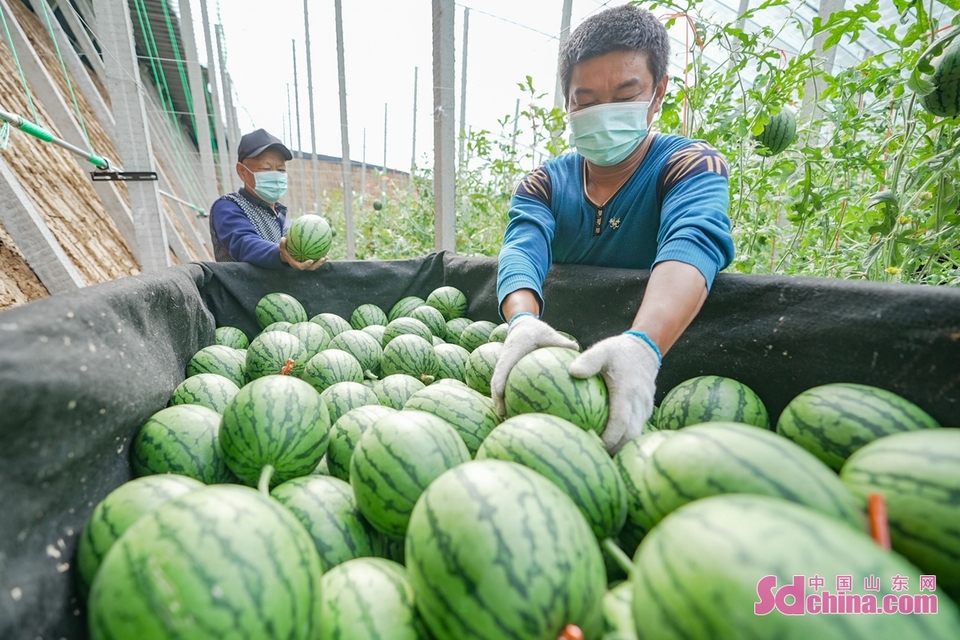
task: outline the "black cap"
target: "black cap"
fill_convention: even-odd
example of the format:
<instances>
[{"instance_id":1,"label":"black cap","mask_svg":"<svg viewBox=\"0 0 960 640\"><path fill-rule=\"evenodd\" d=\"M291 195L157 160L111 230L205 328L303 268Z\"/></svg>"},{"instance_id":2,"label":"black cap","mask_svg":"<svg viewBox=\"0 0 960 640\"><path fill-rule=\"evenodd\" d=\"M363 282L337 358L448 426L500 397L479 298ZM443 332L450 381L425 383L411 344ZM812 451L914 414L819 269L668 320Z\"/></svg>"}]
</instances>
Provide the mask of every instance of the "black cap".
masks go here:
<instances>
[{"instance_id":1,"label":"black cap","mask_svg":"<svg viewBox=\"0 0 960 640\"><path fill-rule=\"evenodd\" d=\"M292 160L293 156L289 149L280 140L263 129L259 129L250 133L243 135L238 146L238 163L248 158L258 156L268 149L275 147L284 157L288 161Z\"/></svg>"}]
</instances>

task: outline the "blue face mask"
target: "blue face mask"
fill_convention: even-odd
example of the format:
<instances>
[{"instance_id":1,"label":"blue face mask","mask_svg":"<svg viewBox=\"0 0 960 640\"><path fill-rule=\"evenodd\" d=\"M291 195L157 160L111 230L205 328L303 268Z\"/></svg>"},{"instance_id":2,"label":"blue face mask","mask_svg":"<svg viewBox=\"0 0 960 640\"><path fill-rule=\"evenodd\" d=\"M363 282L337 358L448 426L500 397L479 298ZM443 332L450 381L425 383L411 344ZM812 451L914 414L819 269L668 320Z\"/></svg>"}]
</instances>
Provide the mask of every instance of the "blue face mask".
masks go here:
<instances>
[{"instance_id":1,"label":"blue face mask","mask_svg":"<svg viewBox=\"0 0 960 640\"><path fill-rule=\"evenodd\" d=\"M598 166L610 166L621 162L634 151L646 136L648 131L647 116L651 102L614 102L589 107L569 114L569 120L571 131L570 142L585 159Z\"/></svg>"},{"instance_id":2,"label":"blue face mask","mask_svg":"<svg viewBox=\"0 0 960 640\"><path fill-rule=\"evenodd\" d=\"M278 202L283 195L287 192L288 186L287 173L278 171L262 171L253 173L256 185L254 189L255 194L266 202L272 204Z\"/></svg>"}]
</instances>

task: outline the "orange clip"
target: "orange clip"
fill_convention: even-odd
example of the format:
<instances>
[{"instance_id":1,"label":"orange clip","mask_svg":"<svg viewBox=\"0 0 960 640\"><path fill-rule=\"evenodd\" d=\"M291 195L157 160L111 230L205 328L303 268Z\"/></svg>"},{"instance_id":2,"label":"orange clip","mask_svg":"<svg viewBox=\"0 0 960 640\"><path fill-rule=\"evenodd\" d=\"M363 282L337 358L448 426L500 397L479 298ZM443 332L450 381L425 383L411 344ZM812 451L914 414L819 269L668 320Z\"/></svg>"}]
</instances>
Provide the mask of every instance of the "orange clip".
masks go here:
<instances>
[{"instance_id":1,"label":"orange clip","mask_svg":"<svg viewBox=\"0 0 960 640\"><path fill-rule=\"evenodd\" d=\"M888 519L885 498L883 494L877 493L871 493L868 497L868 513L870 524L870 531L871 535L878 545L887 550L891 549Z\"/></svg>"}]
</instances>

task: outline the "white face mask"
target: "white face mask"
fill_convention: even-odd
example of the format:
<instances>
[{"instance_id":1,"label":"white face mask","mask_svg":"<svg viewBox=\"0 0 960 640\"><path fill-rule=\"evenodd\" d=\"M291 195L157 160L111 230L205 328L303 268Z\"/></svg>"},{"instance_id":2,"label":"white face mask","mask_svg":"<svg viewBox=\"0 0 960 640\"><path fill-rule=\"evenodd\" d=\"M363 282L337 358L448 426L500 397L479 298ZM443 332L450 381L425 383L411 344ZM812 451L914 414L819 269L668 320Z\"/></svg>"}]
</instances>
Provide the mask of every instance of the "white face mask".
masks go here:
<instances>
[{"instance_id":1,"label":"white face mask","mask_svg":"<svg viewBox=\"0 0 960 640\"><path fill-rule=\"evenodd\" d=\"M631 101L600 104L569 113L569 120L571 131L570 142L585 159L598 166L611 166L620 163L636 149L648 133L647 116L652 101L638 102Z\"/></svg>"}]
</instances>

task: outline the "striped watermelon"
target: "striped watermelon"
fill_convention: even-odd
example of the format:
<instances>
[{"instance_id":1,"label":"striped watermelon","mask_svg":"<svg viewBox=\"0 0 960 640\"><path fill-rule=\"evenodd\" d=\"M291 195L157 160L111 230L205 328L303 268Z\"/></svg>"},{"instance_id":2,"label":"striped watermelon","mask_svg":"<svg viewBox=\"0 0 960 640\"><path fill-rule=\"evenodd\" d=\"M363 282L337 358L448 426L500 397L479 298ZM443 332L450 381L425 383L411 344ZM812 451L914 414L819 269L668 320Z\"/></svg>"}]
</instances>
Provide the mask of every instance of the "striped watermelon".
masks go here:
<instances>
[{"instance_id":1,"label":"striped watermelon","mask_svg":"<svg viewBox=\"0 0 960 640\"><path fill-rule=\"evenodd\" d=\"M177 638L286 638L292 640L312 640L320 634L321 569L314 542L295 516L279 503L251 489L238 486L208 487L173 499L136 521L108 552L93 583L89 603L89 627L91 640Z\"/></svg>"},{"instance_id":2,"label":"striped watermelon","mask_svg":"<svg viewBox=\"0 0 960 640\"><path fill-rule=\"evenodd\" d=\"M185 404L193 404L203 406L222 413L228 402L239 391L239 387L231 380L221 375L205 373L187 378L176 387L169 402L170 406Z\"/></svg>"},{"instance_id":3,"label":"striped watermelon","mask_svg":"<svg viewBox=\"0 0 960 640\"><path fill-rule=\"evenodd\" d=\"M232 482L236 480L226 463L218 438L222 415L211 409L195 404L184 404L163 409L152 415L138 432L131 445L131 465L134 477L172 473L189 477L207 484Z\"/></svg>"},{"instance_id":4,"label":"striped watermelon","mask_svg":"<svg viewBox=\"0 0 960 640\"><path fill-rule=\"evenodd\" d=\"M668 392L661 404L658 412L657 429L664 430L674 430L691 425L709 422L735 422L752 425L766 429L771 427L767 410L761 399L748 387L742 383L730 378L712 375L694 377L679 384Z\"/></svg>"},{"instance_id":5,"label":"striped watermelon","mask_svg":"<svg viewBox=\"0 0 960 640\"><path fill-rule=\"evenodd\" d=\"M288 365L288 361L293 361L294 365L290 373L295 376L301 376L309 358L307 350L301 341L293 335L284 331L274 331L260 334L254 338L247 350L245 369L247 375L252 381L264 376L281 374Z\"/></svg>"},{"instance_id":6,"label":"striped watermelon","mask_svg":"<svg viewBox=\"0 0 960 640\"><path fill-rule=\"evenodd\" d=\"M340 316L332 313L320 313L310 318L309 321L318 324L325 329L329 336L332 338L343 332L352 328L346 320Z\"/></svg>"},{"instance_id":7,"label":"striped watermelon","mask_svg":"<svg viewBox=\"0 0 960 640\"><path fill-rule=\"evenodd\" d=\"M309 360L304 368L301 378L321 393L334 384L342 382L362 382L364 378L363 371L359 363L353 355L339 349L327 349L322 351Z\"/></svg>"},{"instance_id":8,"label":"striped watermelon","mask_svg":"<svg viewBox=\"0 0 960 640\"><path fill-rule=\"evenodd\" d=\"M401 410L412 395L425 387L424 383L417 379L405 374L388 375L374 383L373 389L381 405L397 410Z\"/></svg>"},{"instance_id":9,"label":"striped watermelon","mask_svg":"<svg viewBox=\"0 0 960 640\"><path fill-rule=\"evenodd\" d=\"M581 349L579 340L569 333L564 331L558 331L558 334L576 343L577 343L577 351L580 351Z\"/></svg>"},{"instance_id":10,"label":"striped watermelon","mask_svg":"<svg viewBox=\"0 0 960 640\"><path fill-rule=\"evenodd\" d=\"M286 331L299 339L306 349L308 360L329 346L330 337L326 330L317 324L309 322L294 323Z\"/></svg>"},{"instance_id":11,"label":"striped watermelon","mask_svg":"<svg viewBox=\"0 0 960 640\"><path fill-rule=\"evenodd\" d=\"M459 435L449 423L432 414L416 411L401 411L380 418L363 432L357 443L350 462L350 483L353 488L360 511L377 530L392 538L403 538L415 502L431 482L444 471L469 460L470 454Z\"/></svg>"},{"instance_id":12,"label":"striped watermelon","mask_svg":"<svg viewBox=\"0 0 960 640\"><path fill-rule=\"evenodd\" d=\"M382 555L382 538L360 514L351 486L338 478L311 475L290 480L274 488L269 494L290 510L304 526L313 539L319 553L321 570L325 572L338 565L354 558Z\"/></svg>"},{"instance_id":13,"label":"striped watermelon","mask_svg":"<svg viewBox=\"0 0 960 640\"><path fill-rule=\"evenodd\" d=\"M473 320L465 317L459 317L447 321L447 336L446 340L451 343L458 344L464 330L473 323Z\"/></svg>"},{"instance_id":14,"label":"striped watermelon","mask_svg":"<svg viewBox=\"0 0 960 640\"><path fill-rule=\"evenodd\" d=\"M373 389L362 384L347 381L333 384L321 393L321 397L327 408L331 422L335 423L342 416L353 409L363 406L379 404L379 398Z\"/></svg>"},{"instance_id":15,"label":"striped watermelon","mask_svg":"<svg viewBox=\"0 0 960 640\"><path fill-rule=\"evenodd\" d=\"M390 341L401 335L415 335L432 344L433 335L429 328L420 320L410 317L402 317L391 321L386 325L381 342L384 349Z\"/></svg>"},{"instance_id":16,"label":"striped watermelon","mask_svg":"<svg viewBox=\"0 0 960 640\"><path fill-rule=\"evenodd\" d=\"M215 331L215 344L229 347L237 349L245 349L249 343L247 336L238 328L230 326L220 326Z\"/></svg>"},{"instance_id":17,"label":"striped watermelon","mask_svg":"<svg viewBox=\"0 0 960 640\"><path fill-rule=\"evenodd\" d=\"M328 467L331 475L341 480L349 481L350 460L357 441L366 429L380 418L397 410L390 407L378 405L365 405L351 410L340 417L333 425L331 429L327 453Z\"/></svg>"},{"instance_id":18,"label":"striped watermelon","mask_svg":"<svg viewBox=\"0 0 960 640\"><path fill-rule=\"evenodd\" d=\"M497 325L488 337L488 342L497 342L502 343L505 341L509 326L508 323L502 323L499 325Z\"/></svg>"},{"instance_id":19,"label":"striped watermelon","mask_svg":"<svg viewBox=\"0 0 960 640\"><path fill-rule=\"evenodd\" d=\"M574 379L568 371L570 365L577 356L577 352L566 348L548 347L535 350L522 358L514 367L508 376L504 397L507 416L513 416L525 413L546 413L563 418L586 430L592 430L599 434L604 430L608 415L608 394L605 381L598 375L585 379Z\"/></svg>"},{"instance_id":20,"label":"striped watermelon","mask_svg":"<svg viewBox=\"0 0 960 640\"><path fill-rule=\"evenodd\" d=\"M385 331L385 325L368 325L360 330L374 337L381 346L382 349L383 339Z\"/></svg>"},{"instance_id":21,"label":"striped watermelon","mask_svg":"<svg viewBox=\"0 0 960 640\"><path fill-rule=\"evenodd\" d=\"M933 91L921 97L921 103L927 111L935 115L943 117L954 117L960 114L960 40L956 39L942 51L943 52L932 61L934 72L931 80L934 86Z\"/></svg>"},{"instance_id":22,"label":"striped watermelon","mask_svg":"<svg viewBox=\"0 0 960 640\"><path fill-rule=\"evenodd\" d=\"M613 461L625 484L627 495L627 519L617 538L624 551L629 555L633 554L642 539L655 523L654 519L648 513L652 499L644 479L644 473L651 455L665 440L679 433L675 431L658 431L651 433L646 433L626 443L614 457Z\"/></svg>"},{"instance_id":23,"label":"striped watermelon","mask_svg":"<svg viewBox=\"0 0 960 640\"><path fill-rule=\"evenodd\" d=\"M275 322L284 321L292 323L307 321L307 315L303 305L294 297L285 293L271 293L262 297L256 305L255 312L259 325L262 329Z\"/></svg>"},{"instance_id":24,"label":"striped watermelon","mask_svg":"<svg viewBox=\"0 0 960 640\"><path fill-rule=\"evenodd\" d=\"M348 330L337 335L330 341L330 348L343 350L356 358L364 372L366 377L375 379L380 371L383 351L379 342L369 334L359 330Z\"/></svg>"},{"instance_id":25,"label":"striped watermelon","mask_svg":"<svg viewBox=\"0 0 960 640\"><path fill-rule=\"evenodd\" d=\"M762 156L773 156L780 153L796 140L796 117L790 109L785 108L778 113L772 116L759 135L754 137L757 143L756 152Z\"/></svg>"},{"instance_id":26,"label":"striped watermelon","mask_svg":"<svg viewBox=\"0 0 960 640\"><path fill-rule=\"evenodd\" d=\"M440 379L431 384L430 386L437 387L453 386L459 389L468 389L474 391L463 382L459 380L452 378L443 378L445 379Z\"/></svg>"},{"instance_id":27,"label":"striped watermelon","mask_svg":"<svg viewBox=\"0 0 960 640\"><path fill-rule=\"evenodd\" d=\"M495 459L519 463L539 473L556 485L568 495L581 512L599 540L616 535L624 524L627 514L627 496L625 484L599 437L594 433L585 431L563 419L544 414L525 414L508 419L494 429L483 441L476 455L477 459Z\"/></svg>"},{"instance_id":28,"label":"striped watermelon","mask_svg":"<svg viewBox=\"0 0 960 640\"><path fill-rule=\"evenodd\" d=\"M438 372L439 365L434 348L431 343L418 336L406 334L398 336L389 342L383 350L381 368L384 375L405 374L413 377L425 383L433 382Z\"/></svg>"},{"instance_id":29,"label":"striped watermelon","mask_svg":"<svg viewBox=\"0 0 960 640\"><path fill-rule=\"evenodd\" d=\"M445 344L447 344L446 341L438 337L434 336L432 339L432 343L434 347Z\"/></svg>"},{"instance_id":30,"label":"striped watermelon","mask_svg":"<svg viewBox=\"0 0 960 640\"><path fill-rule=\"evenodd\" d=\"M271 375L257 379L242 388L225 410L220 427L219 439L227 465L245 484L256 486L265 466L270 465L274 468L271 487L299 476L308 475L315 469L326 450L330 421L326 407L319 394L307 382L288 376Z\"/></svg>"},{"instance_id":31,"label":"striped watermelon","mask_svg":"<svg viewBox=\"0 0 960 640\"><path fill-rule=\"evenodd\" d=\"M857 530L863 530L864 520L857 501L833 472L810 453L786 439L768 431L737 423L709 423L682 429L654 450L644 470L644 480L651 499L647 512L654 522L659 522L663 517L688 502L712 495L727 493L746 493L773 496L801 504L831 516Z\"/></svg>"},{"instance_id":32,"label":"striped watermelon","mask_svg":"<svg viewBox=\"0 0 960 640\"><path fill-rule=\"evenodd\" d=\"M439 380L444 379L453 379L464 382L466 365L470 352L456 344L434 345L434 349L438 362L438 370L436 378Z\"/></svg>"},{"instance_id":33,"label":"striped watermelon","mask_svg":"<svg viewBox=\"0 0 960 640\"><path fill-rule=\"evenodd\" d=\"M373 325L378 325L382 326L386 325L388 321L386 314L378 305L368 303L358 306L353 312L350 319L350 326L357 331Z\"/></svg>"},{"instance_id":34,"label":"striped watermelon","mask_svg":"<svg viewBox=\"0 0 960 640\"><path fill-rule=\"evenodd\" d=\"M900 433L885 437L868 444L853 454L842 468L841 479L854 494L864 501L871 492L885 495L892 547L926 573L936 575L938 587L944 588L955 600L960 601L960 430L951 428Z\"/></svg>"},{"instance_id":35,"label":"striped watermelon","mask_svg":"<svg viewBox=\"0 0 960 640\"><path fill-rule=\"evenodd\" d=\"M797 504L767 496L723 495L696 501L677 510L652 529L637 551L632 577L634 618L638 637L665 640L697 638L776 638L784 640L906 638L960 638L960 621L955 604L940 596L937 615L817 615L807 607L829 605L825 591L834 596L833 611L838 612L836 576L851 576L853 594L865 594L864 581L871 575L879 579L880 590L873 595L881 602L884 597L903 595L892 591L892 576L907 576L911 605L919 592L919 571L897 554L885 551L861 531L852 530L837 520ZM777 597L786 605L795 605L797 616L774 610L763 615ZM792 597L774 590L796 581L796 597ZM815 575L824 578L823 589L815 591L808 583Z\"/></svg>"},{"instance_id":36,"label":"striped watermelon","mask_svg":"<svg viewBox=\"0 0 960 640\"><path fill-rule=\"evenodd\" d=\"M429 306L434 308L440 311L446 321L462 317L466 315L468 305L468 301L464 293L455 287L449 286L443 286L436 289L429 294L425 302Z\"/></svg>"},{"instance_id":37,"label":"striped watermelon","mask_svg":"<svg viewBox=\"0 0 960 640\"><path fill-rule=\"evenodd\" d=\"M490 383L498 360L503 347L502 343L496 342L491 342L478 346L469 356L465 368L465 382L473 389L486 396L490 396L491 392Z\"/></svg>"},{"instance_id":38,"label":"striped watermelon","mask_svg":"<svg viewBox=\"0 0 960 640\"><path fill-rule=\"evenodd\" d=\"M301 263L309 260L316 261L326 256L332 244L333 237L331 228L327 220L321 216L313 214L304 214L293 220L286 234L286 249L294 259Z\"/></svg>"},{"instance_id":39,"label":"striped watermelon","mask_svg":"<svg viewBox=\"0 0 960 640\"><path fill-rule=\"evenodd\" d=\"M836 383L812 388L800 394L785 407L777 423L776 431L809 451L833 469L839 471L848 457L861 447L877 439L898 432L937 428L939 423L916 405L893 393L879 388L858 384Z\"/></svg>"},{"instance_id":40,"label":"striped watermelon","mask_svg":"<svg viewBox=\"0 0 960 640\"><path fill-rule=\"evenodd\" d=\"M424 305L413 310L410 315L411 318L421 321L430 331L433 336L441 339L445 339L447 334L446 321L440 311L430 306Z\"/></svg>"},{"instance_id":41,"label":"striped watermelon","mask_svg":"<svg viewBox=\"0 0 960 640\"><path fill-rule=\"evenodd\" d=\"M327 459L327 454L324 454L317 466L311 474L311 475L322 476L330 476ZM328 451L329 453L329 446Z\"/></svg>"},{"instance_id":42,"label":"striped watermelon","mask_svg":"<svg viewBox=\"0 0 960 640\"><path fill-rule=\"evenodd\" d=\"M424 300L416 296L408 296L401 299L396 303L391 308L388 314L388 321L392 321L398 318L408 316L416 308L425 304Z\"/></svg>"},{"instance_id":43,"label":"striped watermelon","mask_svg":"<svg viewBox=\"0 0 960 640\"><path fill-rule=\"evenodd\" d=\"M490 321L480 320L472 323L463 329L460 334L458 343L469 352L473 352L477 348L488 341L490 335L497 325Z\"/></svg>"},{"instance_id":44,"label":"striped watermelon","mask_svg":"<svg viewBox=\"0 0 960 640\"><path fill-rule=\"evenodd\" d=\"M412 512L406 539L406 563L422 617L436 640L482 639L555 640L569 623L581 627L586 638L599 638L603 624L602 597L605 590L604 564L595 537L577 508L561 490L534 471L517 464L495 460L476 460L456 467L439 476L423 494Z\"/></svg>"},{"instance_id":45,"label":"striped watermelon","mask_svg":"<svg viewBox=\"0 0 960 640\"><path fill-rule=\"evenodd\" d=\"M77 544L76 581L81 597L85 600L103 558L120 536L142 516L152 511L173 498L204 487L203 483L184 476L166 474L141 477L125 483L107 495L95 508L83 528Z\"/></svg>"},{"instance_id":46,"label":"striped watermelon","mask_svg":"<svg viewBox=\"0 0 960 640\"><path fill-rule=\"evenodd\" d=\"M293 326L293 323L285 321L278 321L270 324L263 328L261 333L265 333L277 331L282 331L286 332L289 328Z\"/></svg>"},{"instance_id":47,"label":"striped watermelon","mask_svg":"<svg viewBox=\"0 0 960 640\"><path fill-rule=\"evenodd\" d=\"M359 640L426 640L427 636L415 605L414 593L406 570L401 564L381 558L363 558L349 561L326 573L322 578L321 622L323 633L320 638Z\"/></svg>"},{"instance_id":48,"label":"striped watermelon","mask_svg":"<svg viewBox=\"0 0 960 640\"><path fill-rule=\"evenodd\" d=\"M625 581L605 593L602 600L602 604L604 619L604 633L603 640L638 640L632 612L633 596L633 590L632 585L629 581Z\"/></svg>"},{"instance_id":49,"label":"striped watermelon","mask_svg":"<svg viewBox=\"0 0 960 640\"><path fill-rule=\"evenodd\" d=\"M475 456L478 449L486 437L501 421L489 396L484 396L467 387L434 384L426 387L411 395L404 406L404 410L414 410L427 412L442 418L454 427L463 440L472 457Z\"/></svg>"},{"instance_id":50,"label":"striped watermelon","mask_svg":"<svg viewBox=\"0 0 960 640\"><path fill-rule=\"evenodd\" d=\"M186 376L190 377L202 373L212 373L222 375L241 388L247 381L247 375L245 371L245 355L239 350L219 345L212 345L203 348L192 357L186 368Z\"/></svg>"}]
</instances>

